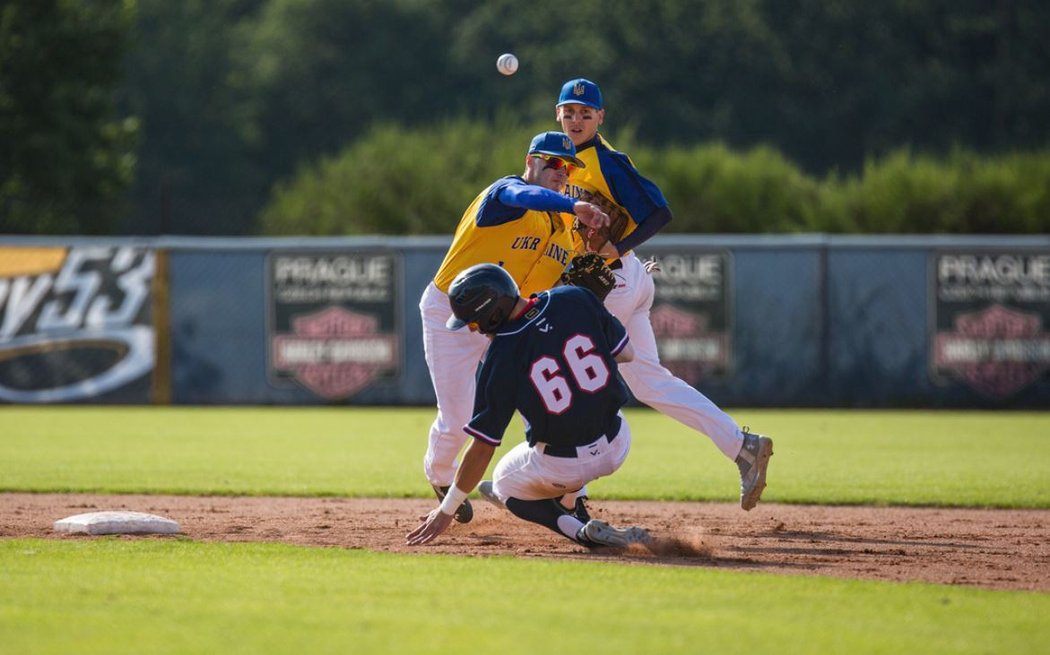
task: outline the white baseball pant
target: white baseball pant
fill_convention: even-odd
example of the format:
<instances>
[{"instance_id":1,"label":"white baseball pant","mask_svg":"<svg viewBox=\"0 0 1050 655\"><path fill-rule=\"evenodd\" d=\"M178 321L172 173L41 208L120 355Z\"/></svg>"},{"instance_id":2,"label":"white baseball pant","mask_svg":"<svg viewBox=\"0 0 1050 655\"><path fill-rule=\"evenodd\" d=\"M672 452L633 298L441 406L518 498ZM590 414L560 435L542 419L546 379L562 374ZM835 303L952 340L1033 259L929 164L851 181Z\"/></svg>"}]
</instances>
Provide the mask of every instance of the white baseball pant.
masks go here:
<instances>
[{"instance_id":1,"label":"white baseball pant","mask_svg":"<svg viewBox=\"0 0 1050 655\"><path fill-rule=\"evenodd\" d=\"M633 394L639 401L695 430L707 435L728 458L735 459L743 446L743 435L738 424L704 395L661 365L649 315L654 298L654 281L635 253L631 252L621 258L622 268L613 271L618 283L605 300L605 306L625 327L634 350L634 360L619 365L619 371Z\"/></svg>"},{"instance_id":2,"label":"white baseball pant","mask_svg":"<svg viewBox=\"0 0 1050 655\"><path fill-rule=\"evenodd\" d=\"M603 435L593 442L576 448L576 457L558 457L545 454L545 445L539 442L532 448L524 441L517 444L499 460L493 472L493 490L504 504L511 497L527 501L557 498L580 489L593 480L610 475L620 468L628 455L631 444L630 428L624 418L620 430L612 441Z\"/></svg>"},{"instance_id":3,"label":"white baseball pant","mask_svg":"<svg viewBox=\"0 0 1050 655\"><path fill-rule=\"evenodd\" d=\"M465 329L454 331L444 325L452 313L447 295L431 282L423 293L420 302L425 360L427 364L437 400L437 415L429 431L428 447L424 459L424 471L429 483L439 486L447 486L453 483L458 462L456 458L469 436L462 430L472 417L477 368L489 345L489 340L484 335Z\"/></svg>"}]
</instances>

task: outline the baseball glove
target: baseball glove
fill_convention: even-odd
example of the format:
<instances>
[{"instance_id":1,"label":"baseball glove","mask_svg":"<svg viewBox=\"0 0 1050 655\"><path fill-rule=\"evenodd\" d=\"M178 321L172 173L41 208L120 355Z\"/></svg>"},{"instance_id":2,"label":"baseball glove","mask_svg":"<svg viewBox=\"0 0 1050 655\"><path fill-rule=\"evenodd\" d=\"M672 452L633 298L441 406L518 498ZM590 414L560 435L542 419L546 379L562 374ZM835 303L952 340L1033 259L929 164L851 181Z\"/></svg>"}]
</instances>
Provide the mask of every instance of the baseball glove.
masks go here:
<instances>
[{"instance_id":1,"label":"baseball glove","mask_svg":"<svg viewBox=\"0 0 1050 655\"><path fill-rule=\"evenodd\" d=\"M616 284L616 279L612 271L605 263L604 259L596 253L589 253L573 257L561 278L562 283L588 289L596 295L600 301L603 301Z\"/></svg>"},{"instance_id":2,"label":"baseball glove","mask_svg":"<svg viewBox=\"0 0 1050 655\"><path fill-rule=\"evenodd\" d=\"M584 225L577 219L574 223L574 229L578 234L586 252L597 252L607 240L615 244L621 240L628 225L628 215L625 210L601 194L584 190L578 199L596 205L610 217L609 226L605 228L593 229Z\"/></svg>"}]
</instances>

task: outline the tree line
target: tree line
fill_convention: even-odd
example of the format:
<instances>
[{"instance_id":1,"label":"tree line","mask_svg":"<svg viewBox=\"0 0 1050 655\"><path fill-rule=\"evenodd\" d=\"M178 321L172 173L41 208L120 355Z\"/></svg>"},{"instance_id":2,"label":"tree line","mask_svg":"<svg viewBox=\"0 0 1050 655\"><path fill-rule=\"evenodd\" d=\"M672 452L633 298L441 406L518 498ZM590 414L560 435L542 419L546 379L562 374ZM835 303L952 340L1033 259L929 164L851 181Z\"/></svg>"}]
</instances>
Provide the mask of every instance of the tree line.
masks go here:
<instances>
[{"instance_id":1,"label":"tree line","mask_svg":"<svg viewBox=\"0 0 1050 655\"><path fill-rule=\"evenodd\" d=\"M606 132L662 186L689 231L879 230L1045 231L1046 150L1050 141L1050 52L1043 43L1050 5L1033 0L963 1L673 0L643 4L624 0L553 2L386 0L5 0L0 6L0 223L3 232L186 234L327 233L334 229L292 217L295 192L351 210L326 218L351 234L369 222L405 233L446 232L475 192L493 176L516 172L531 129L554 129L553 103L562 81L581 75L601 83L608 107ZM873 218L873 189L909 202L881 210L909 220ZM494 60L504 51L516 52L523 65L513 77L498 75ZM323 176L339 165L359 169L339 189L330 189ZM984 188L996 202L971 197L967 210L951 189L973 192ZM743 214L758 189L758 197L784 199ZM941 207L950 207L933 219L920 206ZM417 143L440 144L440 150L413 147ZM1021 193L1013 206L1000 195ZM456 139L477 132L478 141Z\"/></svg>"}]
</instances>

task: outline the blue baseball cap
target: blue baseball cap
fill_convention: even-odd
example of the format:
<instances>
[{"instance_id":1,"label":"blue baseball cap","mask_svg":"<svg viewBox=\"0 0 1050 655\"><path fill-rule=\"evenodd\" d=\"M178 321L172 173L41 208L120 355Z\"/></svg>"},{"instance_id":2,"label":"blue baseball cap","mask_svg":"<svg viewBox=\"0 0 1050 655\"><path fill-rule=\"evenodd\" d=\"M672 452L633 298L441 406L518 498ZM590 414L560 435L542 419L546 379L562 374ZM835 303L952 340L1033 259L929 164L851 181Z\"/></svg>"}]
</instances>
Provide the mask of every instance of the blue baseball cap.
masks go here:
<instances>
[{"instance_id":1,"label":"blue baseball cap","mask_svg":"<svg viewBox=\"0 0 1050 655\"><path fill-rule=\"evenodd\" d=\"M600 89L596 83L583 78L579 78L567 81L561 90L556 107L568 104L582 104L597 109L603 109L603 98Z\"/></svg>"},{"instance_id":2,"label":"blue baseball cap","mask_svg":"<svg viewBox=\"0 0 1050 655\"><path fill-rule=\"evenodd\" d=\"M532 140L528 151L528 155L537 155L541 154L556 157L570 162L580 168L585 168L585 164L576 157L576 148L569 136L563 132L549 131L536 135Z\"/></svg>"}]
</instances>

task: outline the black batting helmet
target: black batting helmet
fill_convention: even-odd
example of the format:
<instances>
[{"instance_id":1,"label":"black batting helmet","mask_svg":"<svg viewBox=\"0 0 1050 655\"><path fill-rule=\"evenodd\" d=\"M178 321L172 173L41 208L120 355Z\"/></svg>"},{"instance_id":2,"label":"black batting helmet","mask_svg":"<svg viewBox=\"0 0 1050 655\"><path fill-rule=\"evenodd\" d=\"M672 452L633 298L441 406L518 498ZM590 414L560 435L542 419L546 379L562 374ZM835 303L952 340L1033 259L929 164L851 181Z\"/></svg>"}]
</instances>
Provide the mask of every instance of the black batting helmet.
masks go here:
<instances>
[{"instance_id":1,"label":"black batting helmet","mask_svg":"<svg viewBox=\"0 0 1050 655\"><path fill-rule=\"evenodd\" d=\"M453 314L446 323L447 328L457 330L471 323L476 324L480 332L487 334L495 333L498 329L510 316L519 297L518 286L508 272L494 264L478 264L461 271L450 285L448 295Z\"/></svg>"}]
</instances>

